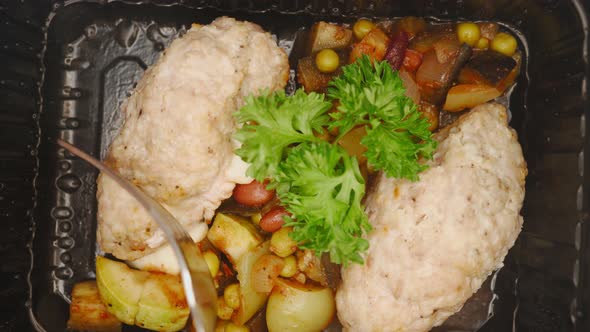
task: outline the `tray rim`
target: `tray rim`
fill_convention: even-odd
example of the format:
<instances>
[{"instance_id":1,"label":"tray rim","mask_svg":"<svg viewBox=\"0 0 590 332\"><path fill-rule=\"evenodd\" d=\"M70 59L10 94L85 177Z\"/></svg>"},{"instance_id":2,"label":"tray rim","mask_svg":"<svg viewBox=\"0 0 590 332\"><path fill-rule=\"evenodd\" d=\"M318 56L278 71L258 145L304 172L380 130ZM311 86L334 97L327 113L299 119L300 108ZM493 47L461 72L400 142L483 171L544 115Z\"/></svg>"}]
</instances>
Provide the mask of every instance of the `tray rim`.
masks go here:
<instances>
[{"instance_id":1,"label":"tray rim","mask_svg":"<svg viewBox=\"0 0 590 332\"><path fill-rule=\"evenodd\" d=\"M137 2L126 0L109 0L105 1L97 0L69 0L60 4L56 3L47 17L44 30L43 50L41 56L41 65L44 73L46 68L44 61L46 55L47 33L52 22L61 9L72 5L92 3L104 6L112 4L119 4L139 6L145 5L188 8L192 10L209 9L224 12L229 16L233 12L239 12L255 14L258 13L265 13L289 15L305 15L317 18L323 18L336 17L342 20L360 17L357 15L328 14L315 12L309 7L296 11L287 11L281 10L276 6L265 9L232 9L234 10L221 9L215 6L187 6L187 2L165 4L155 1L141 1ZM34 234L31 238L31 244L28 248L28 252L30 260L30 268L27 274L27 282L29 287L28 306L28 310L29 316L35 328L39 331L44 331L43 327L36 319L32 304L33 302L33 285L31 281L35 260L32 243L34 239ZM516 27L509 23L499 21L504 27L514 31L518 31L517 35L521 40L521 45L524 45L528 55L528 44L525 38ZM583 10L583 6L579 0L571 0L587 28L588 25L586 15ZM38 172L34 179L34 205L32 211L37 209L38 188L37 184L38 180ZM45 75L43 74L39 88L39 98L44 98L41 90L45 83ZM579 194L582 198L584 205L584 209L587 210L590 203L586 202L583 197L583 188L580 187L581 191ZM585 31L584 49L588 50L588 28ZM583 150L581 152L581 164L588 168L588 162L584 159ZM586 79L590 78L588 60L585 64L586 71L585 76ZM528 84L530 77L527 63L524 73ZM587 214L582 217L583 221L590 221L590 217ZM32 225L36 224L34 212L31 216ZM40 103L38 112L43 112L43 103ZM451 19L441 19L441 22L448 21L462 21ZM586 116L584 119L587 126L590 116ZM583 115L590 112L588 104ZM36 125L38 130L42 129L37 119ZM40 134L39 142L36 146L37 150L42 139ZM36 156L36 164L39 165L39 156ZM385 18L385 16L371 16L375 18ZM581 245L580 250L589 245L587 244ZM436 19L434 16L426 16L427 18ZM588 138L584 137L587 144ZM523 104L527 108L527 102ZM582 180L587 180L584 176Z\"/></svg>"}]
</instances>

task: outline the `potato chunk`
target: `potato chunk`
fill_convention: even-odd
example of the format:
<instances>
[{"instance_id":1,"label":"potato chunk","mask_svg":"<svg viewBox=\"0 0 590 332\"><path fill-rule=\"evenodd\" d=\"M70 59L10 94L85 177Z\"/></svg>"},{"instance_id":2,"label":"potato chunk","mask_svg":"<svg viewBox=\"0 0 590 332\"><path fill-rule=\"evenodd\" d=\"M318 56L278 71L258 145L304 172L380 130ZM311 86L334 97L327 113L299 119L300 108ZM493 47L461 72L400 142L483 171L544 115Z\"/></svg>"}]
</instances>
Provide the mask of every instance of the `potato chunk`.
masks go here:
<instances>
[{"instance_id":1,"label":"potato chunk","mask_svg":"<svg viewBox=\"0 0 590 332\"><path fill-rule=\"evenodd\" d=\"M67 324L68 329L83 331L110 332L117 332L121 331L121 322L113 315L109 312L100 298L96 281L92 280L78 283L73 287L72 294L72 301L70 307L70 317Z\"/></svg>"}]
</instances>

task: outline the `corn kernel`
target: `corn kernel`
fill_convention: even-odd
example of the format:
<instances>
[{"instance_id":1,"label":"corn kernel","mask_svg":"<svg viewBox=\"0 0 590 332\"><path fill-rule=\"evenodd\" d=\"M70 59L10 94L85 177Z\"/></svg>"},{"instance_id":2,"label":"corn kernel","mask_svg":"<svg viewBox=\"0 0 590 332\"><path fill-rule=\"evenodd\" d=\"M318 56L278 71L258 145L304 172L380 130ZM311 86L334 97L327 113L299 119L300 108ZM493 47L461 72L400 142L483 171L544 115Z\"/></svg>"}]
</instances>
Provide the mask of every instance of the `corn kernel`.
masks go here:
<instances>
[{"instance_id":1,"label":"corn kernel","mask_svg":"<svg viewBox=\"0 0 590 332\"><path fill-rule=\"evenodd\" d=\"M292 227L284 227L279 230L273 233L270 242L270 250L278 256L283 258L288 256L294 253L297 249L297 244L289 235L292 231Z\"/></svg>"},{"instance_id":2,"label":"corn kernel","mask_svg":"<svg viewBox=\"0 0 590 332\"><path fill-rule=\"evenodd\" d=\"M250 217L252 222L256 225L259 225L261 218L262 218L262 214L259 212L254 214Z\"/></svg>"},{"instance_id":3,"label":"corn kernel","mask_svg":"<svg viewBox=\"0 0 590 332\"><path fill-rule=\"evenodd\" d=\"M240 287L238 283L235 283L230 285L225 288L223 296L224 296L225 303L234 310L239 308L240 304Z\"/></svg>"},{"instance_id":4,"label":"corn kernel","mask_svg":"<svg viewBox=\"0 0 590 332\"><path fill-rule=\"evenodd\" d=\"M489 48L489 41L487 38L483 37L481 38L480 38L478 42L477 42L475 46L477 49L486 50Z\"/></svg>"},{"instance_id":5,"label":"corn kernel","mask_svg":"<svg viewBox=\"0 0 590 332\"><path fill-rule=\"evenodd\" d=\"M297 272L298 271L297 266L296 258L292 255L285 257L284 262L284 264L283 268L280 273L280 276L287 278L293 277Z\"/></svg>"},{"instance_id":6,"label":"corn kernel","mask_svg":"<svg viewBox=\"0 0 590 332\"><path fill-rule=\"evenodd\" d=\"M223 320L228 320L230 319L232 315L234 310L226 304L226 303L223 296L219 296L218 298L217 309L217 317Z\"/></svg>"}]
</instances>

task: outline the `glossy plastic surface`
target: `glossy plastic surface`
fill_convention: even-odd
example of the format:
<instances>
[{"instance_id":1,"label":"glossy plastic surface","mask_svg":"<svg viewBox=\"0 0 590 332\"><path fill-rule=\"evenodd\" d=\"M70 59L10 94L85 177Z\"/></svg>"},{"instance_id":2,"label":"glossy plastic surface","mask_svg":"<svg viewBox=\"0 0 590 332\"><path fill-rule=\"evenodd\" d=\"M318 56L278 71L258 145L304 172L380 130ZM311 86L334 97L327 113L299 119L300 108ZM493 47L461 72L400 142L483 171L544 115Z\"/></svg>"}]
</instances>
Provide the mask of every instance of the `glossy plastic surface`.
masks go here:
<instances>
[{"instance_id":1,"label":"glossy plastic surface","mask_svg":"<svg viewBox=\"0 0 590 332\"><path fill-rule=\"evenodd\" d=\"M520 33L521 46L527 55L527 63L510 101L513 117L511 125L517 129L529 168L527 191L523 213L525 220L523 232L500 270L462 312L436 331L473 331L486 320L489 302L492 295L491 317L479 331L590 331L590 231L588 223L590 164L583 153L589 142L585 132L588 119L588 37L586 13L579 2L551 0L351 1L181 1L172 6L170 1L58 2L23 0L0 7L0 58L3 64L0 71L0 250L3 260L0 276L0 330L25 331L34 327L51 331L63 331L67 319L68 295L74 282L94 277L96 191L94 170L55 145L55 138L63 138L101 157L119 121L116 111L143 72L167 45L193 22L207 23L221 14L257 22L278 36L281 46L293 51L291 59L292 68L298 56L298 31L320 19L349 22L358 17L432 16L442 19L494 20L505 23L506 27Z\"/></svg>"}]
</instances>

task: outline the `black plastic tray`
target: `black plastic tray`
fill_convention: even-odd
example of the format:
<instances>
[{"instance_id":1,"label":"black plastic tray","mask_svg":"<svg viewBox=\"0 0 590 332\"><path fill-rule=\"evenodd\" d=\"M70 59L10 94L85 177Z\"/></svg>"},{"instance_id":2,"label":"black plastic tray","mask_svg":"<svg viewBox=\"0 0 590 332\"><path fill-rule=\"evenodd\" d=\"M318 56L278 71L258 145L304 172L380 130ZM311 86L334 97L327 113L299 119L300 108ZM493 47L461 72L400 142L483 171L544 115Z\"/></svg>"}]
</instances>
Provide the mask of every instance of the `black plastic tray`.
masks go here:
<instances>
[{"instance_id":1,"label":"black plastic tray","mask_svg":"<svg viewBox=\"0 0 590 332\"><path fill-rule=\"evenodd\" d=\"M524 230L501 270L490 281L490 286L482 290L487 312L486 290L493 289L494 299L490 308L491 318L479 331L590 331L590 256L588 215L589 163L583 154L589 140L585 135L588 110L588 37L586 12L578 1L525 0L477 1L270 1L177 1L90 1L53 2L24 0L0 6L0 59L4 60L0 74L0 250L3 259L0 292L0 330L15 331L38 330L63 331L67 319L69 291L75 282L94 277L96 191L95 182L97 171L55 146L55 138L64 138L99 157L109 143L109 129L117 122L116 111L143 72L172 39L194 22L207 23L217 16L228 15L255 22L277 35L287 49L298 31L316 20L351 21L358 17L431 16L444 19L496 20L520 35L527 62L510 102L513 117L511 125L517 129L529 168L524 209ZM451 325L443 330L474 330L462 325ZM298 48L296 44L291 59L294 66Z\"/></svg>"}]
</instances>

